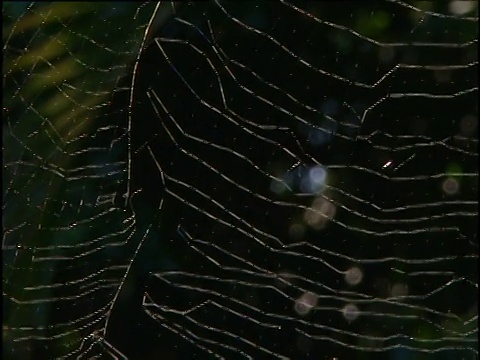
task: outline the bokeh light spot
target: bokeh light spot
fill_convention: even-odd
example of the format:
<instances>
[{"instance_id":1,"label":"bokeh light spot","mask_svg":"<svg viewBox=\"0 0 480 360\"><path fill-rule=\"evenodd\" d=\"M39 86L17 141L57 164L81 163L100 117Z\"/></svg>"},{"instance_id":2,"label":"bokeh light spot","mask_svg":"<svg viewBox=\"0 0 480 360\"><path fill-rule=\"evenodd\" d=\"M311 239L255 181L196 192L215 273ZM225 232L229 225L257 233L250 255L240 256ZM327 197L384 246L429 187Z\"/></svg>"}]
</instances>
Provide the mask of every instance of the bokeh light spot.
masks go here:
<instances>
[{"instance_id":1,"label":"bokeh light spot","mask_svg":"<svg viewBox=\"0 0 480 360\"><path fill-rule=\"evenodd\" d=\"M295 301L294 308L295 312L300 315L303 316L307 315L317 304L318 299L316 295L312 293L308 292L303 294Z\"/></svg>"},{"instance_id":2,"label":"bokeh light spot","mask_svg":"<svg viewBox=\"0 0 480 360\"><path fill-rule=\"evenodd\" d=\"M408 285L404 283L395 283L391 288L390 295L393 297L398 297L407 296L408 294Z\"/></svg>"},{"instance_id":3,"label":"bokeh light spot","mask_svg":"<svg viewBox=\"0 0 480 360\"><path fill-rule=\"evenodd\" d=\"M455 195L459 190L459 184L458 180L452 177L449 177L445 179L442 184L442 189L446 195Z\"/></svg>"},{"instance_id":4,"label":"bokeh light spot","mask_svg":"<svg viewBox=\"0 0 480 360\"><path fill-rule=\"evenodd\" d=\"M309 169L307 175L302 177L300 185L300 191L307 193L319 193L324 187L327 173L324 167L320 166L316 166Z\"/></svg>"},{"instance_id":5,"label":"bokeh light spot","mask_svg":"<svg viewBox=\"0 0 480 360\"><path fill-rule=\"evenodd\" d=\"M359 316L360 312L358 308L355 304L347 304L342 310L342 314L346 320L350 322L353 321Z\"/></svg>"},{"instance_id":6,"label":"bokeh light spot","mask_svg":"<svg viewBox=\"0 0 480 360\"><path fill-rule=\"evenodd\" d=\"M323 198L319 197L313 201L312 207L305 211L304 215L304 219L307 224L314 229L319 230L325 227L329 220L330 220L335 216L336 208L334 204Z\"/></svg>"},{"instance_id":7,"label":"bokeh light spot","mask_svg":"<svg viewBox=\"0 0 480 360\"><path fill-rule=\"evenodd\" d=\"M357 267L352 267L345 272L345 279L346 283L352 286L358 285L362 280L363 278L363 273L361 269Z\"/></svg>"},{"instance_id":8,"label":"bokeh light spot","mask_svg":"<svg viewBox=\"0 0 480 360\"><path fill-rule=\"evenodd\" d=\"M468 13L474 10L477 6L477 1L465 0L453 0L455 1L450 1L449 5L449 9L452 14L461 15L467 14Z\"/></svg>"}]
</instances>

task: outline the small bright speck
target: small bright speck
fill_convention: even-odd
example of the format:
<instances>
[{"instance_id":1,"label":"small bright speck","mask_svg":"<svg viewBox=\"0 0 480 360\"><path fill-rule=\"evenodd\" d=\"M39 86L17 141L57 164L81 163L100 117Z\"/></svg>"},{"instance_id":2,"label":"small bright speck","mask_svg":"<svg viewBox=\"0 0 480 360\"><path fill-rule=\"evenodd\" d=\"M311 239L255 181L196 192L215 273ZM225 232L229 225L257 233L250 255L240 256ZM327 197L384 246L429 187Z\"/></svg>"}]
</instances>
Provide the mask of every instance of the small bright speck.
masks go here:
<instances>
[{"instance_id":1,"label":"small bright speck","mask_svg":"<svg viewBox=\"0 0 480 360\"><path fill-rule=\"evenodd\" d=\"M385 163L382 168L384 169L388 167L392 164L392 161L389 161Z\"/></svg>"}]
</instances>

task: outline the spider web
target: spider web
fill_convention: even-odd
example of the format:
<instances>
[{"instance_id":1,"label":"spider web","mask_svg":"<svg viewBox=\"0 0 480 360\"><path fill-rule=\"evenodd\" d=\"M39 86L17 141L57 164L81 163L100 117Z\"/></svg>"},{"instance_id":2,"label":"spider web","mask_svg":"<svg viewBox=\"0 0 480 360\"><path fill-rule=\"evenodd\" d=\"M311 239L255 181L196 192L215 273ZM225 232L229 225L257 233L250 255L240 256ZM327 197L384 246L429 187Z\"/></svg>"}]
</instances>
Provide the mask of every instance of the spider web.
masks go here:
<instances>
[{"instance_id":1,"label":"spider web","mask_svg":"<svg viewBox=\"0 0 480 360\"><path fill-rule=\"evenodd\" d=\"M407 3L395 0L380 2L280 2L108 3L5 3L4 8L4 136L3 235L4 355L8 358L293 358L415 358L473 359L477 357L478 240L477 93L477 3L460 1Z\"/></svg>"}]
</instances>

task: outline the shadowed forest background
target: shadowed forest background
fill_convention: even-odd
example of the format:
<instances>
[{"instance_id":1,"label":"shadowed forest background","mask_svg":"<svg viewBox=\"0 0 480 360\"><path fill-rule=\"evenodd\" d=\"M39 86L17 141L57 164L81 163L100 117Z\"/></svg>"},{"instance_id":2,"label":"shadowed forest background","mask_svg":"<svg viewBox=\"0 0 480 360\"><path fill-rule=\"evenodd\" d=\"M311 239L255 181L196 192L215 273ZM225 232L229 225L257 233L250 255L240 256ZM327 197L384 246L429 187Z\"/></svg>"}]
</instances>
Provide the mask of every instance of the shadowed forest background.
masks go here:
<instances>
[{"instance_id":1,"label":"shadowed forest background","mask_svg":"<svg viewBox=\"0 0 480 360\"><path fill-rule=\"evenodd\" d=\"M139 3L3 2L3 354L6 359L94 358L163 359L253 358L328 359L478 359L478 82L478 3L473 1L390 1L375 2L345 1L340 2L230 1Z\"/></svg>"}]
</instances>

